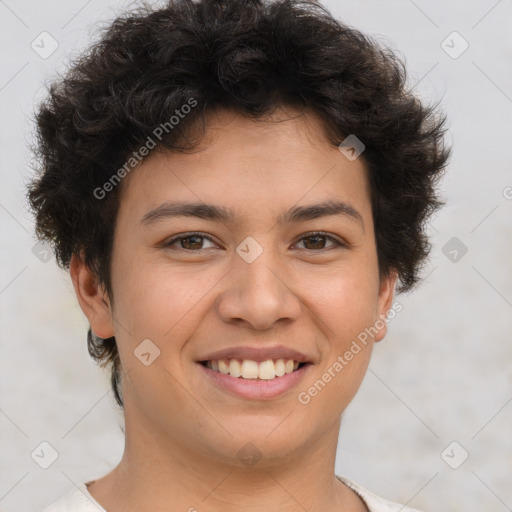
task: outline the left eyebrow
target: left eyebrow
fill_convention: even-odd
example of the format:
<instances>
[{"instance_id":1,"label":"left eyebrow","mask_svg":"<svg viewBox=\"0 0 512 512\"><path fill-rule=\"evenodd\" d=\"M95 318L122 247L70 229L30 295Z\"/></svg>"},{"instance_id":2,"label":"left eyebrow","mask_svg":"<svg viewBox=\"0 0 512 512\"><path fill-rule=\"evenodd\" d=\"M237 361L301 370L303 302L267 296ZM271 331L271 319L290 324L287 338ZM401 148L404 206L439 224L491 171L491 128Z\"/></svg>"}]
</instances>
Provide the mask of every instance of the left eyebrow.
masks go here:
<instances>
[{"instance_id":1,"label":"left eyebrow","mask_svg":"<svg viewBox=\"0 0 512 512\"><path fill-rule=\"evenodd\" d=\"M170 202L166 202L145 214L141 219L141 223L146 226L165 218L170 218L183 216L188 217L194 217L206 220L219 221L229 223L234 223L237 217L233 210L229 208L202 203ZM286 212L278 216L276 220L278 224L293 223L297 223L333 215L341 215L353 220L359 221L364 232L364 223L362 215L353 207L349 204L345 202L336 200L331 200L320 203L306 206L296 206L291 208Z\"/></svg>"},{"instance_id":2,"label":"left eyebrow","mask_svg":"<svg viewBox=\"0 0 512 512\"><path fill-rule=\"evenodd\" d=\"M362 215L353 207L349 204L345 202L336 200L332 200L308 206L297 206L292 208L282 215L278 216L277 220L278 224L288 223L292 223L310 220L332 215L341 215L360 222L364 232L364 223Z\"/></svg>"}]
</instances>

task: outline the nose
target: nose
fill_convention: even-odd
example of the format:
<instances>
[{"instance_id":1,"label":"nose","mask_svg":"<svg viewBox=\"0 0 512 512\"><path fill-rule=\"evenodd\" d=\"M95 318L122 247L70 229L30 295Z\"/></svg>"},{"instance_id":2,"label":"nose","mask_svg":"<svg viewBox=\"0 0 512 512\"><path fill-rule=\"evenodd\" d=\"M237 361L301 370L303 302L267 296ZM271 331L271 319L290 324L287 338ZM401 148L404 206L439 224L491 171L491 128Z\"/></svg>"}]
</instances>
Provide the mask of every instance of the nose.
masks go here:
<instances>
[{"instance_id":1,"label":"nose","mask_svg":"<svg viewBox=\"0 0 512 512\"><path fill-rule=\"evenodd\" d=\"M290 277L289 272L279 260L271 255L269 250L265 250L255 261L248 263L236 254L232 269L226 277L226 287L216 301L217 312L224 322L259 330L271 329L279 321L283 322L297 320L301 312L301 302L294 291L294 284Z\"/></svg>"}]
</instances>

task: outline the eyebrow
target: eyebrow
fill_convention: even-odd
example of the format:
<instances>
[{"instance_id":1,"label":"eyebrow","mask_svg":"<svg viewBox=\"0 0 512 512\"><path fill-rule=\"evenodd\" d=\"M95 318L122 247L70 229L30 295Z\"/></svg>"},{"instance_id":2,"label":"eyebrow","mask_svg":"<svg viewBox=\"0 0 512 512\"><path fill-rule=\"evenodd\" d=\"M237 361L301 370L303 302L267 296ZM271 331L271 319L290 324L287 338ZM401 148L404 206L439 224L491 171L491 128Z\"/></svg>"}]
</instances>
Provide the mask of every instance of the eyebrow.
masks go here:
<instances>
[{"instance_id":1,"label":"eyebrow","mask_svg":"<svg viewBox=\"0 0 512 512\"><path fill-rule=\"evenodd\" d=\"M201 219L228 223L232 223L236 222L237 218L236 214L229 208L210 204L200 203L174 202L165 202L154 209L146 213L141 219L141 224L148 226L164 219L178 217L193 217ZM278 216L276 220L277 224L296 223L333 215L341 215L353 220L360 222L364 232L364 222L362 216L356 209L346 202L335 200L330 200L321 203L305 206L295 206L291 208L285 213Z\"/></svg>"}]
</instances>

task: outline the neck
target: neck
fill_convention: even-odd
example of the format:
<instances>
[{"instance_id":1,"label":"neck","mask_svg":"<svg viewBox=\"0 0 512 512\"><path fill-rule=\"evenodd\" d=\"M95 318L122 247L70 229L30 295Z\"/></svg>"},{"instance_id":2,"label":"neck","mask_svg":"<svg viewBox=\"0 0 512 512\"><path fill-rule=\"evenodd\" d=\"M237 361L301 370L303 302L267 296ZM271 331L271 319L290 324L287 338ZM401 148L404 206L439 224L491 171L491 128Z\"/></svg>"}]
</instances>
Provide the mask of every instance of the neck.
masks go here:
<instances>
[{"instance_id":1,"label":"neck","mask_svg":"<svg viewBox=\"0 0 512 512\"><path fill-rule=\"evenodd\" d=\"M108 512L127 510L165 510L172 504L174 510L194 511L231 512L242 510L249 512L266 512L270 509L291 512L321 510L325 512L360 511L367 510L358 496L335 477L334 467L340 420L328 431L306 446L295 449L286 457L279 456L274 459L263 456L254 465L244 465L240 460L230 461L208 456L200 450L194 451L168 435L149 430L145 427L127 422L125 450L121 462L112 472L90 485L89 492Z\"/></svg>"}]
</instances>

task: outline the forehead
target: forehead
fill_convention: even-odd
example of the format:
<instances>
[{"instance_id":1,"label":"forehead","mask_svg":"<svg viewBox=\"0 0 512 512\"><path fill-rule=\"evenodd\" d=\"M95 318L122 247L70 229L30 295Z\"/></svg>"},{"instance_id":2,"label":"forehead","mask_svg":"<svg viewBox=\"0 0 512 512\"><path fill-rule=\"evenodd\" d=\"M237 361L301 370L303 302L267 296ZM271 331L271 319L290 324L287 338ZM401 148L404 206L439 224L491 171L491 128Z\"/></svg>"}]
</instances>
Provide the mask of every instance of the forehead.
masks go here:
<instances>
[{"instance_id":1,"label":"forehead","mask_svg":"<svg viewBox=\"0 0 512 512\"><path fill-rule=\"evenodd\" d=\"M121 198L121 208L129 206L130 213L143 214L170 200L224 204L236 215L248 208L257 209L260 215L270 208L274 210L278 204L309 204L334 200L357 203L370 202L366 166L362 158L350 161L328 140L322 119L312 111L305 114L292 110L281 111L268 118L255 120L232 111L220 110L208 116L203 136L197 146L189 153L174 153L154 149L127 178Z\"/></svg>"}]
</instances>

